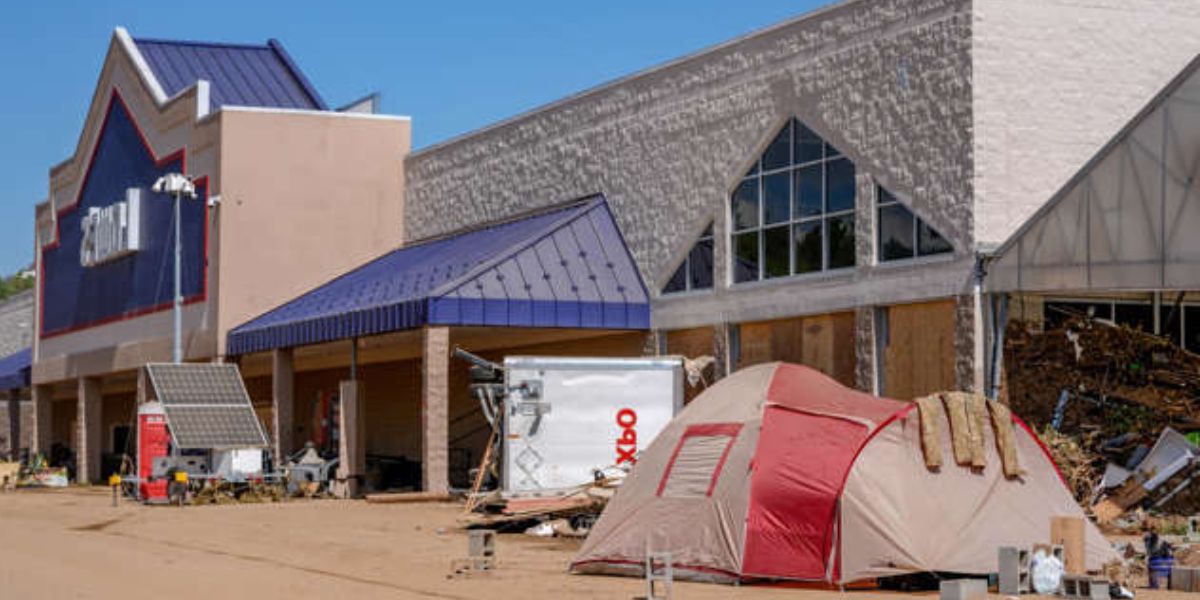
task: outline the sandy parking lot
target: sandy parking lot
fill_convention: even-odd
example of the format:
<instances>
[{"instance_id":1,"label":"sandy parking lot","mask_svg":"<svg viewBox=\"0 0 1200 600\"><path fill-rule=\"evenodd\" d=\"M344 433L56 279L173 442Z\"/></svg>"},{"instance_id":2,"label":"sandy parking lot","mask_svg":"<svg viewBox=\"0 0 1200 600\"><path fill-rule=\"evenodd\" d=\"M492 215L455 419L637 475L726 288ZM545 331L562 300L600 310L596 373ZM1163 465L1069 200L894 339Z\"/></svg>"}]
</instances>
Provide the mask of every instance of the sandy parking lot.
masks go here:
<instances>
[{"instance_id":1,"label":"sandy parking lot","mask_svg":"<svg viewBox=\"0 0 1200 600\"><path fill-rule=\"evenodd\" d=\"M504 534L498 541L499 568L494 572L465 578L449 578L451 560L466 554L466 534L453 526L459 507L448 504L384 505L337 501L298 501L281 504L184 507L145 507L131 503L112 509L106 489L0 492L0 599L77 598L262 598L444 598L476 600L482 598L631 598L642 593L641 581L622 578L567 575L565 569L579 541ZM816 598L840 595L857 600L937 596L855 592L839 593L755 586L739 587L678 583L676 598ZM1139 598L1169 598L1173 594L1145 592Z\"/></svg>"}]
</instances>

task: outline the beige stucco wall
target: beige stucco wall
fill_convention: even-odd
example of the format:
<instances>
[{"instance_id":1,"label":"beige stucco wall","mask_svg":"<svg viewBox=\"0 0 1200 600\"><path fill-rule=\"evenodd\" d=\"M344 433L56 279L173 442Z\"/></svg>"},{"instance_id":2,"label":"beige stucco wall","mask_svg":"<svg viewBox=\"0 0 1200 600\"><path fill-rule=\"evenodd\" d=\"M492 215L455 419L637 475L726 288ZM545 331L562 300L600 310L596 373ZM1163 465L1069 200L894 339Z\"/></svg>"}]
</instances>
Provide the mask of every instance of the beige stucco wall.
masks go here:
<instances>
[{"instance_id":1,"label":"beige stucco wall","mask_svg":"<svg viewBox=\"0 0 1200 600\"><path fill-rule=\"evenodd\" d=\"M1042 205L1200 51L1200 3L1193 0L973 0L975 239L981 246L1000 244Z\"/></svg>"},{"instance_id":2,"label":"beige stucco wall","mask_svg":"<svg viewBox=\"0 0 1200 600\"><path fill-rule=\"evenodd\" d=\"M411 147L410 123L406 118L293 111L269 111L229 108L214 116L221 130L219 229L218 286L217 354L223 354L226 331L401 244L403 191L402 160Z\"/></svg>"}]
</instances>

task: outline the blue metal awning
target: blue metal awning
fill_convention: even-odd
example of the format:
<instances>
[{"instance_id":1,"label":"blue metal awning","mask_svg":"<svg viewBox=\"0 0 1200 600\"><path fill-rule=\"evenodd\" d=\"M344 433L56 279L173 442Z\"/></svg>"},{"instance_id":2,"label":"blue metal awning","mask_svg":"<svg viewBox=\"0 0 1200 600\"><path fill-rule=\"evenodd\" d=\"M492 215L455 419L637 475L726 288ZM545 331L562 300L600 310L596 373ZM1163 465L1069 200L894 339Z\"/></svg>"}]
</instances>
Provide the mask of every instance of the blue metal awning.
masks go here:
<instances>
[{"instance_id":1,"label":"blue metal awning","mask_svg":"<svg viewBox=\"0 0 1200 600\"><path fill-rule=\"evenodd\" d=\"M235 355L346 339L432 325L628 329L649 328L649 295L604 198L597 196L555 210L401 248L368 263L232 330L228 335L227 354Z\"/></svg>"},{"instance_id":2,"label":"blue metal awning","mask_svg":"<svg viewBox=\"0 0 1200 600\"><path fill-rule=\"evenodd\" d=\"M29 387L30 383L31 363L31 348L26 348L0 359L0 391Z\"/></svg>"}]
</instances>

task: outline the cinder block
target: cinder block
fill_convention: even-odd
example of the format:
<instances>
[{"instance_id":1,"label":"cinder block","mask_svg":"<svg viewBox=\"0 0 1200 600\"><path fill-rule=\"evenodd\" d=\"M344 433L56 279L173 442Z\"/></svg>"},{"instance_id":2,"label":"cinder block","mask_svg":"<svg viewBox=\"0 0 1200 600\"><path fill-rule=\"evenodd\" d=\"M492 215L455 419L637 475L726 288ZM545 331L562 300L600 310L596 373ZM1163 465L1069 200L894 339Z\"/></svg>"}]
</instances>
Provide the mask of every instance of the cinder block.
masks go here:
<instances>
[{"instance_id":1,"label":"cinder block","mask_svg":"<svg viewBox=\"0 0 1200 600\"><path fill-rule=\"evenodd\" d=\"M1110 587L1108 581L1098 580L1093 580L1091 583L1089 600L1110 600Z\"/></svg>"},{"instance_id":2,"label":"cinder block","mask_svg":"<svg viewBox=\"0 0 1200 600\"><path fill-rule=\"evenodd\" d=\"M1030 592L1030 554L1027 549L1012 547L1001 547L998 551L998 590L1000 594L1013 596Z\"/></svg>"},{"instance_id":3,"label":"cinder block","mask_svg":"<svg viewBox=\"0 0 1200 600\"><path fill-rule=\"evenodd\" d=\"M1191 592L1200 590L1200 568L1175 566L1172 569L1169 581L1169 589L1178 591Z\"/></svg>"},{"instance_id":4,"label":"cinder block","mask_svg":"<svg viewBox=\"0 0 1200 600\"><path fill-rule=\"evenodd\" d=\"M987 600L987 582L983 579L959 579L957 580L944 580L940 582L939 595L940 600Z\"/></svg>"}]
</instances>

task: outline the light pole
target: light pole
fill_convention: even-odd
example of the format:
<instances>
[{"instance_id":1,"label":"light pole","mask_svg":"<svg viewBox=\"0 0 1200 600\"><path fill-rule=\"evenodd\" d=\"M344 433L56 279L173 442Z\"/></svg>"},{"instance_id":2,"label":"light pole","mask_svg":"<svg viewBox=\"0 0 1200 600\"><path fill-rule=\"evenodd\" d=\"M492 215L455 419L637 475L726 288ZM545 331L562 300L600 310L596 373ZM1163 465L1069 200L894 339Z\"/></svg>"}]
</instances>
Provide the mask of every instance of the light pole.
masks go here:
<instances>
[{"instance_id":1,"label":"light pole","mask_svg":"<svg viewBox=\"0 0 1200 600\"><path fill-rule=\"evenodd\" d=\"M174 200L174 286L173 319L174 324L173 335L173 362L177 364L183 362L182 339L182 280L181 207L181 198L196 199L196 191L193 181L188 177L179 173L168 173L156 181L151 188L154 193L167 193L172 195Z\"/></svg>"}]
</instances>

